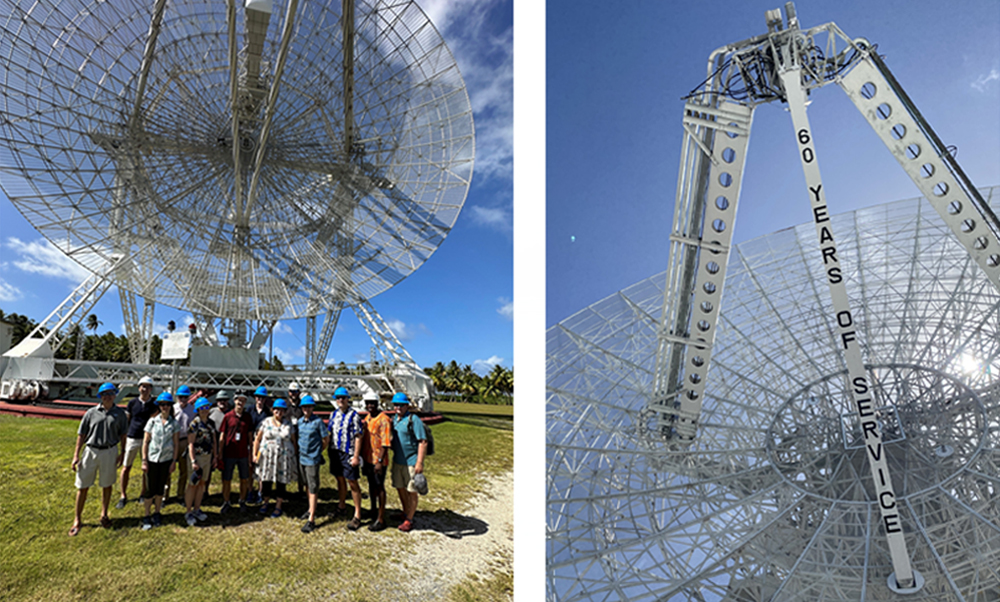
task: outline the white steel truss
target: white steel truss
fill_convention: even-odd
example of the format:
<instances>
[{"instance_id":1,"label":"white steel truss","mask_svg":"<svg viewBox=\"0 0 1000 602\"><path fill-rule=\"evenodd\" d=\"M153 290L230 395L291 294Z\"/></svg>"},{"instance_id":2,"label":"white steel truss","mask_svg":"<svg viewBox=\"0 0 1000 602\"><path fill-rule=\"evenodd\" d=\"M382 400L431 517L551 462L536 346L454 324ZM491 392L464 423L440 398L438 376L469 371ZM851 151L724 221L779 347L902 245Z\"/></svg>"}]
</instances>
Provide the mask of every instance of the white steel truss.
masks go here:
<instances>
[{"instance_id":1,"label":"white steel truss","mask_svg":"<svg viewBox=\"0 0 1000 602\"><path fill-rule=\"evenodd\" d=\"M1000 315L1000 293L926 199L912 199L831 216L842 261L856 275L845 282L875 395L887 459L912 567L926 580L919 592L901 597L886 583L894 569L879 510L880 499L867 466L862 429L851 408L845 361L812 222L734 246L726 279L726 302L719 316L697 438L683 447L666 446L648 436L655 419L648 408L655 376L665 274L656 275L591 306L549 329L547 337L547 583L549 600L719 601L986 601L1000 598ZM995 212L1000 206L1000 187L976 191Z\"/></svg>"}]
</instances>

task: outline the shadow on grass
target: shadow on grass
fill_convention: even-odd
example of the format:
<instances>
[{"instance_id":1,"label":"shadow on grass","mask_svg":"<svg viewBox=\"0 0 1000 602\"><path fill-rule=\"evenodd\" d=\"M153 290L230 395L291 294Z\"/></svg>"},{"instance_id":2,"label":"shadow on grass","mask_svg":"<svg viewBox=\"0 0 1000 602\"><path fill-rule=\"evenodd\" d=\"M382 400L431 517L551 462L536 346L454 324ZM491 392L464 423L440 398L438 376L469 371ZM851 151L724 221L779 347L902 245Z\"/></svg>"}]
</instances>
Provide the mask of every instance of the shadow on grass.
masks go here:
<instances>
[{"instance_id":1,"label":"shadow on grass","mask_svg":"<svg viewBox=\"0 0 1000 602\"><path fill-rule=\"evenodd\" d=\"M512 431L513 429L513 417L509 416L502 416L475 414L471 413L467 414L451 411L445 415L445 420L461 424L466 424L476 426Z\"/></svg>"},{"instance_id":2,"label":"shadow on grass","mask_svg":"<svg viewBox=\"0 0 1000 602\"><path fill-rule=\"evenodd\" d=\"M486 522L474 517L462 515L446 509L442 509L430 513L418 511L416 515L415 530L428 530L437 532L451 539L461 539L465 537L482 535L488 532L489 526Z\"/></svg>"}]
</instances>

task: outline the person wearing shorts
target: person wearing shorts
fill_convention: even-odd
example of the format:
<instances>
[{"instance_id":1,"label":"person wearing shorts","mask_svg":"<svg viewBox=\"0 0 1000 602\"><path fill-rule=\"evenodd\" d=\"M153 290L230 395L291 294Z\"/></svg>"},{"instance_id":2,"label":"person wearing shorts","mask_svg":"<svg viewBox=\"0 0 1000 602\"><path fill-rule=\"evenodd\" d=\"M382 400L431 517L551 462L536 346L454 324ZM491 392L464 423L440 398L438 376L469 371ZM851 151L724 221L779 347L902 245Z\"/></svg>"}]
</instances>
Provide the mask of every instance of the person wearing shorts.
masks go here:
<instances>
[{"instance_id":1,"label":"person wearing shorts","mask_svg":"<svg viewBox=\"0 0 1000 602\"><path fill-rule=\"evenodd\" d=\"M223 503L220 509L220 514L225 514L231 507L230 503L231 485L234 469L238 469L240 482L239 504L241 511L247 511L247 497L250 486L249 456L253 433L253 422L249 412L245 411L246 395L239 392L235 397L234 409L225 414L219 433L220 466L222 470L222 487Z\"/></svg>"},{"instance_id":2,"label":"person wearing shorts","mask_svg":"<svg viewBox=\"0 0 1000 602\"><path fill-rule=\"evenodd\" d=\"M423 465L427 447L426 434L422 421L409 411L409 399L405 393L400 392L393 395L393 402L396 412L393 422L393 435L392 440L393 458L392 477L393 487L397 489L403 509L404 521L398 527L400 531L408 532L413 529L415 514L419 498L419 494L413 482L414 475L423 473Z\"/></svg>"},{"instance_id":3,"label":"person wearing shorts","mask_svg":"<svg viewBox=\"0 0 1000 602\"><path fill-rule=\"evenodd\" d=\"M98 484L102 489L102 507L100 523L103 528L111 527L111 522L108 514L117 465L121 465L125 454L128 420L125 412L114 403L118 390L112 383L105 383L99 387L100 403L88 410L81 419L71 468L76 474L75 483L76 489L75 520L69 532L70 537L77 535L82 525L82 513L90 487L94 484L95 477L99 474Z\"/></svg>"},{"instance_id":4,"label":"person wearing shorts","mask_svg":"<svg viewBox=\"0 0 1000 602\"><path fill-rule=\"evenodd\" d=\"M173 408L173 416L177 421L180 428L179 435L180 450L178 458L177 471L177 492L179 503L185 503L189 476L188 467L190 460L188 456L188 426L195 417L194 400L191 400L192 392L189 386L181 385L174 394L175 402ZM164 495L167 500L170 496L170 483L169 481Z\"/></svg>"},{"instance_id":5,"label":"person wearing shorts","mask_svg":"<svg viewBox=\"0 0 1000 602\"><path fill-rule=\"evenodd\" d=\"M214 462L214 458L218 458L218 448L219 440L216 428L210 417L211 402L203 398L195 403L196 416L188 426L188 454L190 458L191 480L186 492L185 501L187 512L184 518L189 526L193 526L198 521L205 521L208 517L201 509L201 505Z\"/></svg>"},{"instance_id":6,"label":"person wearing shorts","mask_svg":"<svg viewBox=\"0 0 1000 602\"><path fill-rule=\"evenodd\" d=\"M329 418L329 428L331 435L331 449L336 451L331 453L331 461L335 463L334 469L338 485L338 499L337 515L346 513L346 493L349 485L354 506L354 516L347 526L347 530L356 531L361 525L361 490L358 482L361 462L360 455L362 431L362 426L359 414L351 406L350 394L345 387L338 387L335 391L333 397L338 406Z\"/></svg>"},{"instance_id":7,"label":"person wearing shorts","mask_svg":"<svg viewBox=\"0 0 1000 602\"><path fill-rule=\"evenodd\" d=\"M142 529L146 530L162 524L161 511L164 493L171 474L176 468L176 464L179 453L179 425L172 415L173 396L168 392L163 392L156 398L161 412L146 423L142 452L142 469L146 475L150 496L145 499L145 515L142 521ZM155 503L155 513L150 517L151 508Z\"/></svg>"},{"instance_id":8,"label":"person wearing shorts","mask_svg":"<svg viewBox=\"0 0 1000 602\"><path fill-rule=\"evenodd\" d=\"M309 395L305 395L299 403L304 415L298 420L299 474L305 480L308 500L308 510L302 518L308 521L301 529L303 533L310 533L316 528L315 523L318 495L320 484L320 469L323 459L323 452L329 444L329 432L323 420L314 414L315 400Z\"/></svg>"},{"instance_id":9,"label":"person wearing shorts","mask_svg":"<svg viewBox=\"0 0 1000 602\"><path fill-rule=\"evenodd\" d=\"M363 466L362 470L368 481L369 487L369 496L371 501L373 522L369 524L368 529L373 532L385 529L386 525L385 519L386 497L385 482L392 437L392 421L388 415L380 411L378 394L369 392L364 397L367 413L363 420L362 453Z\"/></svg>"},{"instance_id":10,"label":"person wearing shorts","mask_svg":"<svg viewBox=\"0 0 1000 602\"><path fill-rule=\"evenodd\" d=\"M126 412L128 424L124 461L121 469L120 480L120 498L116 505L116 509L123 509L127 502L127 490L132 466L142 447L145 426L149 419L158 412L158 406L152 395L153 387L153 381L151 377L145 376L138 381L139 397L131 399L126 407ZM147 496L147 483L143 472L139 502Z\"/></svg>"}]
</instances>

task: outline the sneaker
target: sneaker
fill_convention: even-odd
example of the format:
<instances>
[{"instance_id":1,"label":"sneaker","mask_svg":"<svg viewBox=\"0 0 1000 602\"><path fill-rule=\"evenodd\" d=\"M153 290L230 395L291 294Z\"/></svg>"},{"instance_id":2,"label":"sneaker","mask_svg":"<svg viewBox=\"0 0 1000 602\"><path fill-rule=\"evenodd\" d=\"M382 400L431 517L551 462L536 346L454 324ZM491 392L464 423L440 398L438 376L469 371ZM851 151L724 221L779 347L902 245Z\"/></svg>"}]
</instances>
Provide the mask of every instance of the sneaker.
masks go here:
<instances>
[{"instance_id":1,"label":"sneaker","mask_svg":"<svg viewBox=\"0 0 1000 602\"><path fill-rule=\"evenodd\" d=\"M368 527L368 531L377 532L386 529L386 524L380 521L376 521L371 523Z\"/></svg>"},{"instance_id":2,"label":"sneaker","mask_svg":"<svg viewBox=\"0 0 1000 602\"><path fill-rule=\"evenodd\" d=\"M408 532L412 530L414 525L412 520L408 519L403 521L403 523L399 525L398 529L404 532Z\"/></svg>"},{"instance_id":3,"label":"sneaker","mask_svg":"<svg viewBox=\"0 0 1000 602\"><path fill-rule=\"evenodd\" d=\"M243 514L249 511L249 507L245 501L241 501L239 505L240 510Z\"/></svg>"},{"instance_id":4,"label":"sneaker","mask_svg":"<svg viewBox=\"0 0 1000 602\"><path fill-rule=\"evenodd\" d=\"M194 510L193 514L198 521L203 521L207 520L208 516L208 515L199 509L195 509L197 510Z\"/></svg>"},{"instance_id":5,"label":"sneaker","mask_svg":"<svg viewBox=\"0 0 1000 602\"><path fill-rule=\"evenodd\" d=\"M153 526L157 527L162 526L162 517L161 513L158 513L158 512L153 514L152 519Z\"/></svg>"},{"instance_id":6,"label":"sneaker","mask_svg":"<svg viewBox=\"0 0 1000 602\"><path fill-rule=\"evenodd\" d=\"M265 515L269 513L269 506L267 503L263 503L260 507L259 509L259 513L263 515Z\"/></svg>"},{"instance_id":7,"label":"sneaker","mask_svg":"<svg viewBox=\"0 0 1000 602\"><path fill-rule=\"evenodd\" d=\"M221 506L219 511L220 515L226 514L230 509L231 507L230 503L226 500ZM241 503L241 508L245 506L245 504Z\"/></svg>"},{"instance_id":8,"label":"sneaker","mask_svg":"<svg viewBox=\"0 0 1000 602\"><path fill-rule=\"evenodd\" d=\"M310 517L310 514L308 510L307 510L300 516L300 520L304 520L308 521Z\"/></svg>"},{"instance_id":9,"label":"sneaker","mask_svg":"<svg viewBox=\"0 0 1000 602\"><path fill-rule=\"evenodd\" d=\"M142 530L147 531L145 530L150 530L153 526L150 516L146 516L141 519L141 526Z\"/></svg>"},{"instance_id":10,"label":"sneaker","mask_svg":"<svg viewBox=\"0 0 1000 602\"><path fill-rule=\"evenodd\" d=\"M120 510L125 508L127 501L126 497L121 497L118 501L115 506L115 508Z\"/></svg>"},{"instance_id":11,"label":"sneaker","mask_svg":"<svg viewBox=\"0 0 1000 602\"><path fill-rule=\"evenodd\" d=\"M282 516L282 510L279 508L275 508L273 512L270 515L271 518L278 518Z\"/></svg>"},{"instance_id":12,"label":"sneaker","mask_svg":"<svg viewBox=\"0 0 1000 602\"><path fill-rule=\"evenodd\" d=\"M189 526L193 527L197 523L197 519L194 513L186 513L185 515L185 519L188 525Z\"/></svg>"},{"instance_id":13,"label":"sneaker","mask_svg":"<svg viewBox=\"0 0 1000 602\"><path fill-rule=\"evenodd\" d=\"M300 529L304 533L311 533L316 527L314 522L313 521L309 521L305 523L305 525Z\"/></svg>"},{"instance_id":14,"label":"sneaker","mask_svg":"<svg viewBox=\"0 0 1000 602\"><path fill-rule=\"evenodd\" d=\"M361 523L360 519L357 517L353 517L351 521L347 524L347 530L352 531L356 531L360 527Z\"/></svg>"}]
</instances>

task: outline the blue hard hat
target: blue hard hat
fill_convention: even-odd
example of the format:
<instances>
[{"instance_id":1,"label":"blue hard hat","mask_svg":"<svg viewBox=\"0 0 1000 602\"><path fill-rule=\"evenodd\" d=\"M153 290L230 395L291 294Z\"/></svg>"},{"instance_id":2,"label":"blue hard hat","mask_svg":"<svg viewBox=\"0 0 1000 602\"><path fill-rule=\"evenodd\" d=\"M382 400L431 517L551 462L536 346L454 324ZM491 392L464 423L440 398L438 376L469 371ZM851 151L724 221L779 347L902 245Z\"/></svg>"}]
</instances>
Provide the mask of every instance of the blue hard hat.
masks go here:
<instances>
[{"instance_id":1,"label":"blue hard hat","mask_svg":"<svg viewBox=\"0 0 1000 602\"><path fill-rule=\"evenodd\" d=\"M274 402L271 409L287 409L288 405L284 399L278 398Z\"/></svg>"},{"instance_id":2,"label":"blue hard hat","mask_svg":"<svg viewBox=\"0 0 1000 602\"><path fill-rule=\"evenodd\" d=\"M256 396L267 397L268 395L267 388L266 387L262 385L257 388L254 392L254 396Z\"/></svg>"},{"instance_id":3,"label":"blue hard hat","mask_svg":"<svg viewBox=\"0 0 1000 602\"><path fill-rule=\"evenodd\" d=\"M346 397L350 398L350 393L345 387L341 386L336 389L333 394L333 398Z\"/></svg>"},{"instance_id":4,"label":"blue hard hat","mask_svg":"<svg viewBox=\"0 0 1000 602\"><path fill-rule=\"evenodd\" d=\"M313 397L309 395L305 395L300 401L300 406L315 406L315 401Z\"/></svg>"},{"instance_id":5,"label":"blue hard hat","mask_svg":"<svg viewBox=\"0 0 1000 602\"><path fill-rule=\"evenodd\" d=\"M111 393L117 396L118 390L114 384L108 382L101 385L98 390L99 395L103 395L106 393Z\"/></svg>"},{"instance_id":6,"label":"blue hard hat","mask_svg":"<svg viewBox=\"0 0 1000 602\"><path fill-rule=\"evenodd\" d=\"M186 385L181 385L176 391L176 396L191 396L192 393L190 387Z\"/></svg>"},{"instance_id":7,"label":"blue hard hat","mask_svg":"<svg viewBox=\"0 0 1000 602\"><path fill-rule=\"evenodd\" d=\"M404 404L409 405L410 401L407 395L403 392L398 392L393 395L392 402L394 404Z\"/></svg>"},{"instance_id":8,"label":"blue hard hat","mask_svg":"<svg viewBox=\"0 0 1000 602\"><path fill-rule=\"evenodd\" d=\"M173 403L173 397L171 393L165 391L161 392L157 398L157 404Z\"/></svg>"},{"instance_id":9,"label":"blue hard hat","mask_svg":"<svg viewBox=\"0 0 1000 602\"><path fill-rule=\"evenodd\" d=\"M194 406L196 411L199 411L203 409L207 409L211 407L211 402L206 399L202 398L196 402Z\"/></svg>"}]
</instances>

